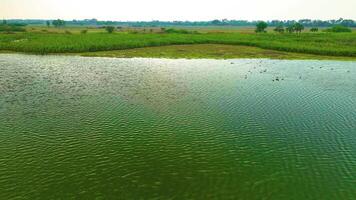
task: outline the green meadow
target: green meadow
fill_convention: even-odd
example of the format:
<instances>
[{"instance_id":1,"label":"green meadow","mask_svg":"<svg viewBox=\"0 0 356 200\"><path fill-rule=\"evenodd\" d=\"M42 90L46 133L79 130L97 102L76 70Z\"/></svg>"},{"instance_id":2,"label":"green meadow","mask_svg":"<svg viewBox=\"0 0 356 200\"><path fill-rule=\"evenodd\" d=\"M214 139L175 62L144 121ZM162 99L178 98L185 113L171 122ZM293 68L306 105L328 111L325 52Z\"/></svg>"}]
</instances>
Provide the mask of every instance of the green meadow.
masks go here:
<instances>
[{"instance_id":1,"label":"green meadow","mask_svg":"<svg viewBox=\"0 0 356 200\"><path fill-rule=\"evenodd\" d=\"M284 54L275 58L314 58L319 58L352 59L356 56L356 33L327 33L323 32L315 33L306 32L299 34L280 34L271 32L258 34L247 31L224 31L220 32L212 31L189 31L186 33L161 33L152 29L136 31L128 30L110 34L103 31L91 30L84 34L77 28L71 28L65 31L41 29L43 31L30 31L10 34L0 33L0 51L5 52L17 52L33 54L54 54L75 53L96 56L106 55L108 51L127 50L132 51L132 49L142 48L138 57L146 57L148 56L157 57L183 57L191 58L198 57L230 58L239 57L275 57L273 52L269 55L262 56L261 50L269 50L293 54ZM199 55L195 56L193 54L198 51L193 47L190 48L183 54L172 52L168 46L175 45L196 45L209 44L205 50L198 46ZM221 45L228 45L239 46L238 53L226 51L226 54L211 56L211 52L215 49L214 45L220 45L215 48L221 48ZM161 47L158 54L151 53L152 49L143 47ZM130 57L135 57L134 53L130 52ZM122 53L118 52L118 57L122 57ZM255 49L247 48L248 47L255 47ZM144 53L141 51L149 51Z\"/></svg>"}]
</instances>

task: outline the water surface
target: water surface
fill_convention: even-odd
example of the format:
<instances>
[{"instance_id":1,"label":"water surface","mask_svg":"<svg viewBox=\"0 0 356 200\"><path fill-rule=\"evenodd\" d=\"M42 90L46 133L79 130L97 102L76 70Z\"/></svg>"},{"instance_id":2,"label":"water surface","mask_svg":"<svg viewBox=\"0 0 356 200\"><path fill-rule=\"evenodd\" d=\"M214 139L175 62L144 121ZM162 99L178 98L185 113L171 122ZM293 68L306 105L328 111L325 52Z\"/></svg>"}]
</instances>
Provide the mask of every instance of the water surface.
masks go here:
<instances>
[{"instance_id":1,"label":"water surface","mask_svg":"<svg viewBox=\"0 0 356 200\"><path fill-rule=\"evenodd\" d=\"M2 55L0 62L0 199L158 199L356 199L356 62L316 61L292 61L251 59L231 60L190 60L89 58L57 56Z\"/></svg>"}]
</instances>

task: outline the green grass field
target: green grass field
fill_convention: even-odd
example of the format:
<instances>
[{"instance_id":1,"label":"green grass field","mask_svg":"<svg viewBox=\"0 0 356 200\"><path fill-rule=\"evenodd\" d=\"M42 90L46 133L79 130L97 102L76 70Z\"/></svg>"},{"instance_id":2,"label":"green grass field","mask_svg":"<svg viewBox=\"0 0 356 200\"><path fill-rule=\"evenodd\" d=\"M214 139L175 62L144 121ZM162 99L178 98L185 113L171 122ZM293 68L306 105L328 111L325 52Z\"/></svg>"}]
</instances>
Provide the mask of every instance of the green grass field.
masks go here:
<instances>
[{"instance_id":1,"label":"green grass field","mask_svg":"<svg viewBox=\"0 0 356 200\"><path fill-rule=\"evenodd\" d=\"M266 50L307 54L322 56L356 57L356 33L313 33L291 34L277 34L273 33L261 34L234 32L224 32L224 30L220 33L203 31L199 34L156 33L144 32L133 33L127 32L119 32L111 34L106 33L98 29L89 30L88 34L79 34L83 28L71 28L69 33L59 32L59 29L42 29L46 31L40 31L42 28L38 28L24 33L6 34L0 34L0 51L40 54L65 53L79 53L104 51L123 50L146 47L153 47L174 45L201 44L236 45L242 46L257 47ZM234 57L233 52L227 52L223 55L219 57ZM209 54L209 52L205 53L200 49L200 57ZM254 57L261 57L260 53ZM215 48L210 46L207 50ZM149 52L153 49L145 49ZM235 57L241 57L237 53ZM192 57L188 55L183 55L186 57ZM281 56L288 59L288 56ZM160 51L165 51L161 47ZM252 49L243 49L247 51ZM174 54L171 50L170 54Z\"/></svg>"}]
</instances>

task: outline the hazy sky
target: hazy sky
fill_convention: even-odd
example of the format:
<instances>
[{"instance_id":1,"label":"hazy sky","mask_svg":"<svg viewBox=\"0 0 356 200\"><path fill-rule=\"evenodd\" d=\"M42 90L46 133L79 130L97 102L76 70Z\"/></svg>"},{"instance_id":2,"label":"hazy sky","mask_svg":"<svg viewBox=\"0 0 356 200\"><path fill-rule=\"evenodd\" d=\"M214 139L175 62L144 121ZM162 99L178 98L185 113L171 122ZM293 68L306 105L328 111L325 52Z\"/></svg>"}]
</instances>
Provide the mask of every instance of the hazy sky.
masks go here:
<instances>
[{"instance_id":1,"label":"hazy sky","mask_svg":"<svg viewBox=\"0 0 356 200\"><path fill-rule=\"evenodd\" d=\"M10 19L51 19L58 18L70 20L71 19L79 19L96 18L100 20L114 20L131 21L140 20L144 21L155 20L204 20L221 19L225 18L230 19L259 20L286 19L300 19L304 18L319 19L327 19L348 18L356 20L356 0L0 0L0 18Z\"/></svg>"}]
</instances>

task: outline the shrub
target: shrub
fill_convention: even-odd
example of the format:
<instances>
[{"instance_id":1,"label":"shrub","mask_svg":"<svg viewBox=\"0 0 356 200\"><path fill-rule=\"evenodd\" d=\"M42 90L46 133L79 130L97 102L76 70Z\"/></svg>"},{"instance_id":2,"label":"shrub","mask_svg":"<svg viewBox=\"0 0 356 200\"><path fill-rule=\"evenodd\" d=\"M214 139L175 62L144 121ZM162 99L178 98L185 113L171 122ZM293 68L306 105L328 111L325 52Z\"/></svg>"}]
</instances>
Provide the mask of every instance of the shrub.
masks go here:
<instances>
[{"instance_id":1,"label":"shrub","mask_svg":"<svg viewBox=\"0 0 356 200\"><path fill-rule=\"evenodd\" d=\"M192 33L188 31L183 29L175 29L171 28L169 29L164 29L164 32L167 33L174 33L187 34Z\"/></svg>"},{"instance_id":2,"label":"shrub","mask_svg":"<svg viewBox=\"0 0 356 200\"><path fill-rule=\"evenodd\" d=\"M274 30L276 32L280 33L284 33L284 31L285 31L283 26L281 25L277 26Z\"/></svg>"},{"instance_id":3,"label":"shrub","mask_svg":"<svg viewBox=\"0 0 356 200\"><path fill-rule=\"evenodd\" d=\"M312 32L318 32L319 29L316 27L314 27L309 30Z\"/></svg>"},{"instance_id":4,"label":"shrub","mask_svg":"<svg viewBox=\"0 0 356 200\"><path fill-rule=\"evenodd\" d=\"M66 34L72 34L70 31L66 30L65 33Z\"/></svg>"},{"instance_id":5,"label":"shrub","mask_svg":"<svg viewBox=\"0 0 356 200\"><path fill-rule=\"evenodd\" d=\"M266 22L262 21L261 21L256 24L256 28L255 32L257 33L266 32L265 30L268 26L268 24Z\"/></svg>"},{"instance_id":6,"label":"shrub","mask_svg":"<svg viewBox=\"0 0 356 200\"><path fill-rule=\"evenodd\" d=\"M81 30L81 34L86 34L88 31L89 30Z\"/></svg>"},{"instance_id":7,"label":"shrub","mask_svg":"<svg viewBox=\"0 0 356 200\"><path fill-rule=\"evenodd\" d=\"M336 25L338 26L334 26L331 28L325 30L328 32L333 32L337 33L346 32L351 32L353 31L349 28L341 25Z\"/></svg>"},{"instance_id":8,"label":"shrub","mask_svg":"<svg viewBox=\"0 0 356 200\"><path fill-rule=\"evenodd\" d=\"M115 27L111 26L106 26L105 29L108 33L113 33L115 31Z\"/></svg>"},{"instance_id":9,"label":"shrub","mask_svg":"<svg viewBox=\"0 0 356 200\"><path fill-rule=\"evenodd\" d=\"M9 25L5 24L4 25L0 25L0 32L4 32L8 33L15 32L25 32L26 30L26 29L20 26L13 25Z\"/></svg>"}]
</instances>

